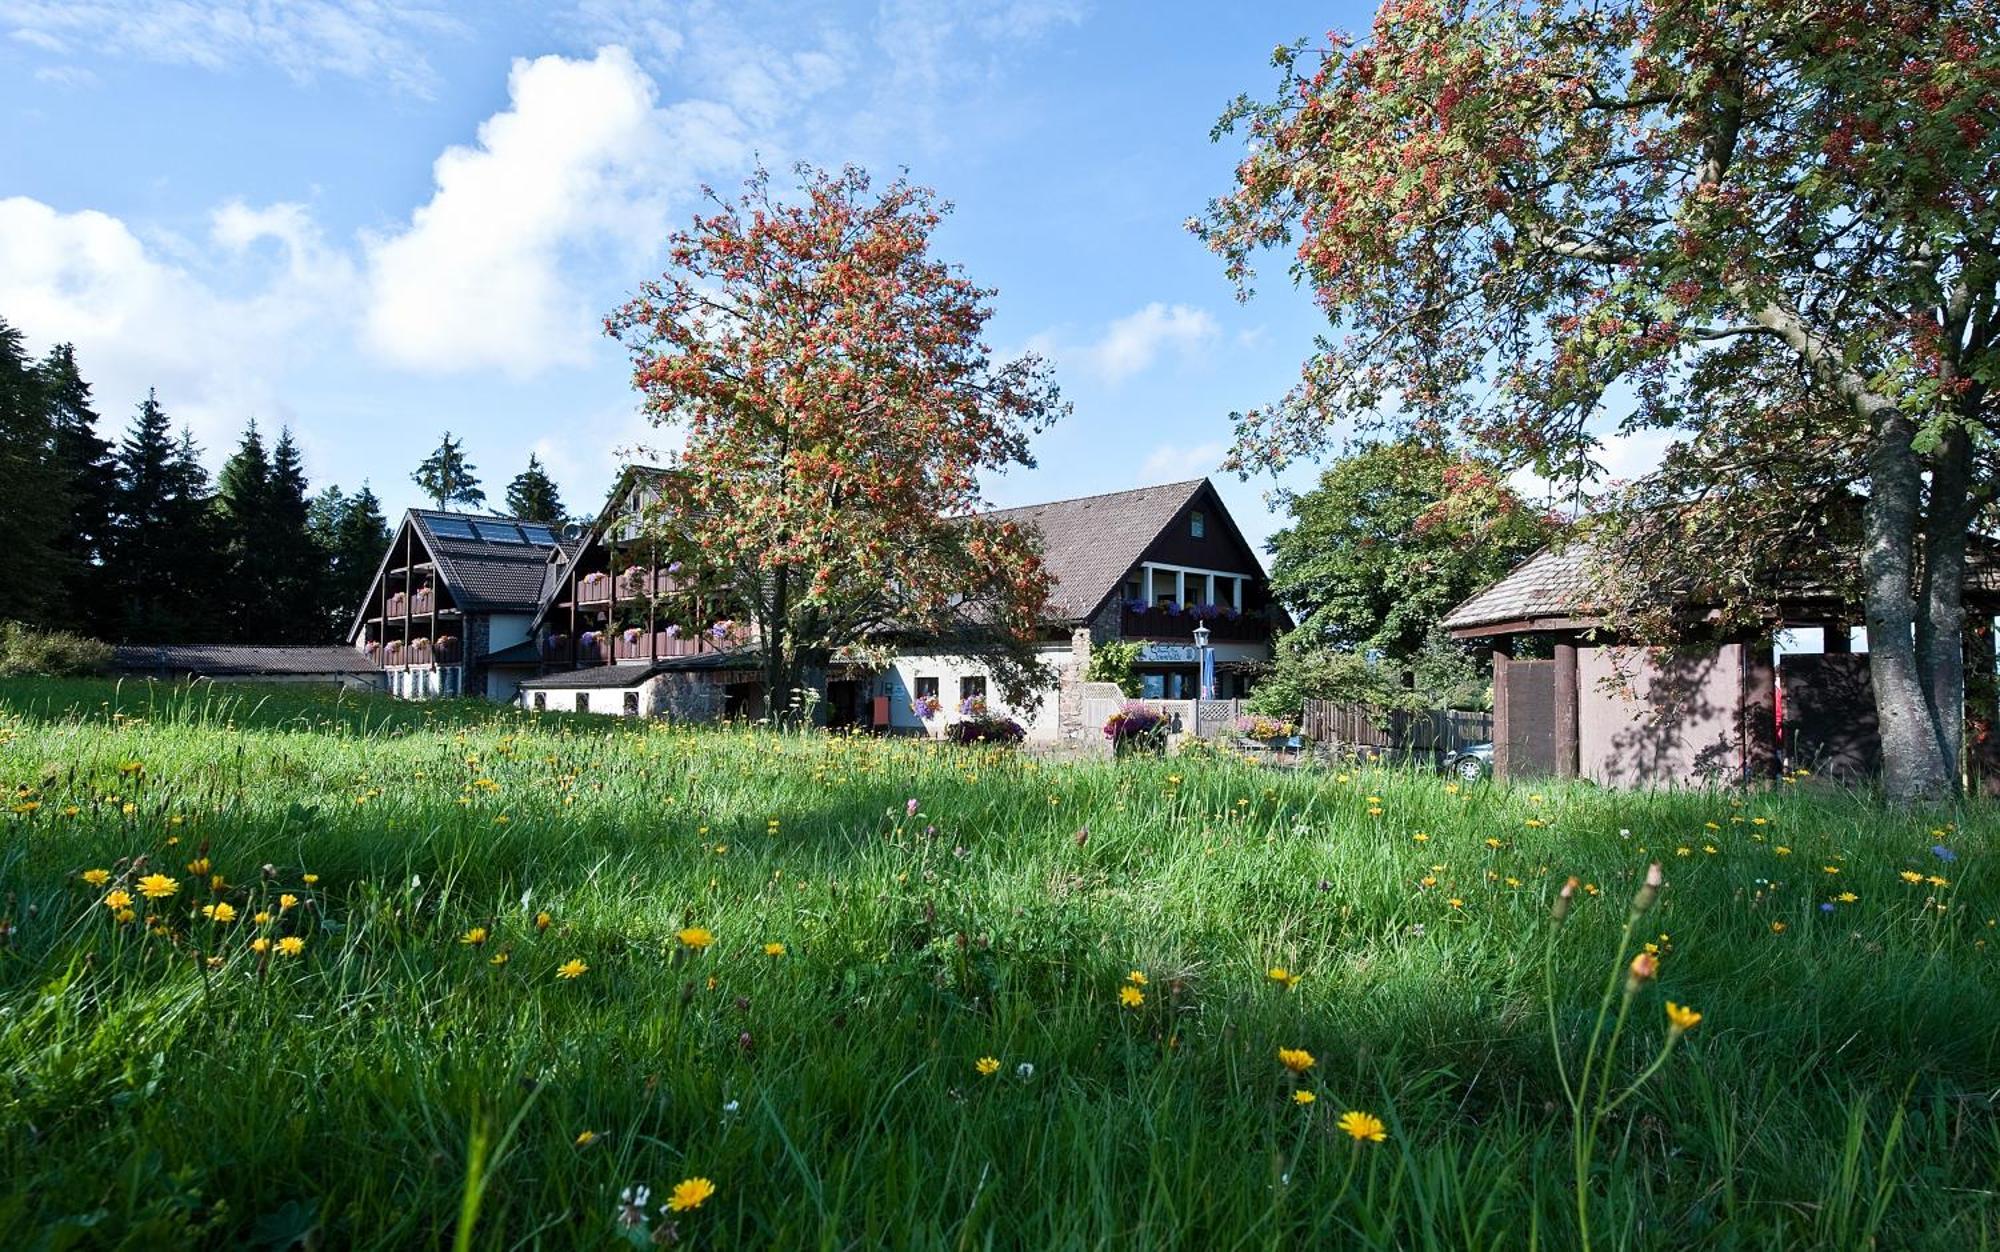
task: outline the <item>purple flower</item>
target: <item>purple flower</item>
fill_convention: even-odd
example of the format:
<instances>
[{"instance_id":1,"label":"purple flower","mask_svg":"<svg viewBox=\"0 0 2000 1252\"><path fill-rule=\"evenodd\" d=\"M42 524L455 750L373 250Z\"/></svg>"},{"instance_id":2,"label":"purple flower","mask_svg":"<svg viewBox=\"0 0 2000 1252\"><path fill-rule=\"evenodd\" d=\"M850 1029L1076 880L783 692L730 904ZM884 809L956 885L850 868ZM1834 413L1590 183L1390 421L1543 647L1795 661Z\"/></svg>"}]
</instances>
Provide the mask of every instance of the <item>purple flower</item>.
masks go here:
<instances>
[{"instance_id":1,"label":"purple flower","mask_svg":"<svg viewBox=\"0 0 2000 1252\"><path fill-rule=\"evenodd\" d=\"M1824 913L1833 913L1836 909L1835 903L1829 902L1825 902L1819 905L1819 909Z\"/></svg>"},{"instance_id":2,"label":"purple flower","mask_svg":"<svg viewBox=\"0 0 2000 1252\"><path fill-rule=\"evenodd\" d=\"M917 815L919 808L919 799L912 797L906 801L906 816L912 818Z\"/></svg>"},{"instance_id":3,"label":"purple flower","mask_svg":"<svg viewBox=\"0 0 2000 1252\"><path fill-rule=\"evenodd\" d=\"M670 639L678 638L680 634L680 627L676 624L671 624L666 627L664 632L666 637Z\"/></svg>"},{"instance_id":4,"label":"purple flower","mask_svg":"<svg viewBox=\"0 0 2000 1252\"><path fill-rule=\"evenodd\" d=\"M1935 857L1944 862L1954 862L1958 859L1956 853L1944 845L1934 845L1930 850Z\"/></svg>"}]
</instances>

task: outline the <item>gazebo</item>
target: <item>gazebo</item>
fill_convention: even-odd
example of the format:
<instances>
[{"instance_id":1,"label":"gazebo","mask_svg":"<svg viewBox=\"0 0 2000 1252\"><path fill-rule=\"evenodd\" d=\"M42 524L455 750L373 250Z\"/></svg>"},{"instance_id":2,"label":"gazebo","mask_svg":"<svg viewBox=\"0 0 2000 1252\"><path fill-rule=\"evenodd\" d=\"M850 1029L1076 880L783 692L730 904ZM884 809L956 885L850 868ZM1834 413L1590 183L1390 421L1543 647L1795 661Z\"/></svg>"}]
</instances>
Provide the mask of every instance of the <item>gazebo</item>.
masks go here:
<instances>
[{"instance_id":1,"label":"gazebo","mask_svg":"<svg viewBox=\"0 0 2000 1252\"><path fill-rule=\"evenodd\" d=\"M1671 644L1620 636L1592 601L1594 549L1585 541L1539 551L1496 583L1457 606L1442 623L1457 640L1487 642L1492 656L1495 713L1494 772L1498 778L1583 778L1614 786L1687 785L1774 779L1782 769L1808 769L1816 775L1859 780L1876 774L1880 751L1867 657L1851 649L1852 628L1862 620L1858 607L1806 587L1780 599L1781 630L1820 627L1825 641L1821 652L1788 651L1778 659L1771 636L1725 635L1704 626L1710 617L1700 604L1688 604L1686 637ZM1992 618L2000 609L2000 544L1978 539L1969 557L1967 581L1968 756L1982 766L1990 753L1995 694ZM2000 772L1989 767L1969 771L1994 779Z\"/></svg>"}]
</instances>

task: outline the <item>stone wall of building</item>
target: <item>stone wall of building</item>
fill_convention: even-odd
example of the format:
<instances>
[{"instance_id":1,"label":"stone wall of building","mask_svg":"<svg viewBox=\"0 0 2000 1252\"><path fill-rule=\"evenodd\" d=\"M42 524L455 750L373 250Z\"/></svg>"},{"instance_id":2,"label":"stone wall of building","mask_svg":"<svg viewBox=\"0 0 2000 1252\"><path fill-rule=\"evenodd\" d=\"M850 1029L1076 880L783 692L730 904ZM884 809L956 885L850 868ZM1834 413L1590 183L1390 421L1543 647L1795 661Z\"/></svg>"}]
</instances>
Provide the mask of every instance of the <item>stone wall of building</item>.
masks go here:
<instances>
[{"instance_id":1,"label":"stone wall of building","mask_svg":"<svg viewBox=\"0 0 2000 1252\"><path fill-rule=\"evenodd\" d=\"M487 667L476 659L484 656L490 651L491 625L489 617L482 613L467 613L464 618L464 637L462 641L462 654L465 659L462 695L484 698L488 695Z\"/></svg>"},{"instance_id":2,"label":"stone wall of building","mask_svg":"<svg viewBox=\"0 0 2000 1252\"><path fill-rule=\"evenodd\" d=\"M1120 633L1122 602L1113 597L1088 621L1072 630L1070 654L1060 667L1058 692L1059 738L1066 742L1087 742L1092 739L1083 723L1084 682L1092 650L1098 644L1117 639Z\"/></svg>"}]
</instances>

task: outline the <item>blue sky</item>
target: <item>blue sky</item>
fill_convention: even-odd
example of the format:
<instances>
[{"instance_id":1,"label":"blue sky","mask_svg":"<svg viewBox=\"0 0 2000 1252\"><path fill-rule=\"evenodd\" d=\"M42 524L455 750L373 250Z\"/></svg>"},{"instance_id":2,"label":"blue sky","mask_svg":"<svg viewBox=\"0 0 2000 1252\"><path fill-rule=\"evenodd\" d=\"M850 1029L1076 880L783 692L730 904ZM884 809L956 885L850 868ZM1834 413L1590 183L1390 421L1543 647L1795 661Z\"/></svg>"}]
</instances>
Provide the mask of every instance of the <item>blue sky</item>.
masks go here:
<instances>
[{"instance_id":1,"label":"blue sky","mask_svg":"<svg viewBox=\"0 0 2000 1252\"><path fill-rule=\"evenodd\" d=\"M316 484L370 481L393 507L417 502L407 474L447 427L464 435L491 495L538 450L577 507L597 502L623 449L647 440L620 352L598 332L598 318L659 265L665 232L691 215L700 183L732 188L757 159L907 168L957 205L937 247L999 293L991 338L1005 352L1035 347L1052 355L1075 413L1037 443L1040 466L990 484L1000 505L1120 488L1213 471L1229 442L1228 412L1277 396L1290 381L1321 323L1307 299L1276 277L1245 307L1183 224L1226 185L1237 152L1207 139L1213 120L1237 91L1268 92L1271 48L1305 33L1365 24L1371 9L1359 4L1147 5L1060 0L890 1L861 5L580 0L573 4L169 3L164 0L0 0L0 308L37 346L72 339L110 425L121 426L149 384L220 461L247 417L296 430ZM1261 482L1222 484L1253 538L1270 530Z\"/></svg>"}]
</instances>

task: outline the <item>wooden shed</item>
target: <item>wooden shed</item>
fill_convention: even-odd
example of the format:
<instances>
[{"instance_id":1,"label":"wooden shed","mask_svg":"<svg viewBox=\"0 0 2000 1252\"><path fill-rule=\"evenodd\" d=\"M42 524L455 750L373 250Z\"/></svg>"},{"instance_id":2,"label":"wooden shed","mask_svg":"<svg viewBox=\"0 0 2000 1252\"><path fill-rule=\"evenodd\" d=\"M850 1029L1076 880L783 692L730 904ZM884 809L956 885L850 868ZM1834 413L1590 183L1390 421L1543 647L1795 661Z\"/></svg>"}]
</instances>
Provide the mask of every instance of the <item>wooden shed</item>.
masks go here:
<instances>
[{"instance_id":1,"label":"wooden shed","mask_svg":"<svg viewBox=\"0 0 2000 1252\"><path fill-rule=\"evenodd\" d=\"M1456 607L1443 624L1459 640L1490 641L1494 682L1494 776L1583 778L1614 786L1693 785L1774 778L1781 769L1806 768L1821 776L1859 778L1873 775L1880 757L1867 657L1850 649L1851 628L1861 620L1860 609L1803 591L1781 605L1784 628L1821 627L1823 652L1788 654L1779 665L1770 637L1718 636L1666 645L1616 636L1590 602L1593 552L1587 543L1543 549L1498 582ZM1976 544L1968 579L1968 743L1985 756L1995 713L1992 616L2000 607L2000 557L1991 541ZM1700 605L1688 606L1691 624L1705 619Z\"/></svg>"}]
</instances>

